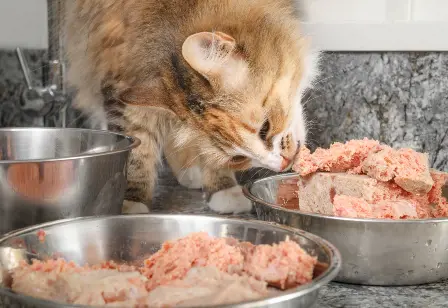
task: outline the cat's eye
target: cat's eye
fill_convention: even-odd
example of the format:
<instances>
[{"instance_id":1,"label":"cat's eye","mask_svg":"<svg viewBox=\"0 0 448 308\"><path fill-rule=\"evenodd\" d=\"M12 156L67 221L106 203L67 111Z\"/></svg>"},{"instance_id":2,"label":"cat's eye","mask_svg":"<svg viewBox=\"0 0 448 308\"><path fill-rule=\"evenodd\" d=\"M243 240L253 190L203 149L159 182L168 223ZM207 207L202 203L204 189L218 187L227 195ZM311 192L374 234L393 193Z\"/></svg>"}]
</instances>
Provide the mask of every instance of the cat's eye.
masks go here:
<instances>
[{"instance_id":1,"label":"cat's eye","mask_svg":"<svg viewBox=\"0 0 448 308\"><path fill-rule=\"evenodd\" d=\"M241 155L237 155L232 157L232 162L237 163L241 162L247 159L246 158L246 157Z\"/></svg>"},{"instance_id":2,"label":"cat's eye","mask_svg":"<svg viewBox=\"0 0 448 308\"><path fill-rule=\"evenodd\" d=\"M263 124L259 132L259 134L260 138L264 141L266 141L268 133L270 128L270 124L268 120L266 120Z\"/></svg>"}]
</instances>

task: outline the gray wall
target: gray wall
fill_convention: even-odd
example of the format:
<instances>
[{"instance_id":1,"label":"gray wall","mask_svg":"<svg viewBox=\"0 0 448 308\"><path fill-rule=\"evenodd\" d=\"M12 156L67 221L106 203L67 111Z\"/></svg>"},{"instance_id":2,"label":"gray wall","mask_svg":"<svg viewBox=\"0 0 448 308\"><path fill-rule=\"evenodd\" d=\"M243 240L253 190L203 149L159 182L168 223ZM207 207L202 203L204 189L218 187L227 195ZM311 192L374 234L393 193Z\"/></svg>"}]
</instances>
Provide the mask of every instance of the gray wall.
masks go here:
<instances>
[{"instance_id":1,"label":"gray wall","mask_svg":"<svg viewBox=\"0 0 448 308\"><path fill-rule=\"evenodd\" d=\"M438 53L327 53L323 55L321 65L322 73L317 82L314 90L305 97L308 118L313 122L309 141L312 146L328 146L331 142L366 137L377 139L393 146L405 146L428 152L430 156L431 163L435 168L448 171L448 54ZM19 103L21 94L25 84L16 55L11 51L0 51L0 126L37 126L43 123L42 117L34 112L22 110ZM27 51L26 53L36 78L41 79L41 67L44 51ZM79 117L70 111L69 126L77 126L81 123L74 120ZM58 123L57 111L53 111L53 122Z\"/></svg>"}]
</instances>

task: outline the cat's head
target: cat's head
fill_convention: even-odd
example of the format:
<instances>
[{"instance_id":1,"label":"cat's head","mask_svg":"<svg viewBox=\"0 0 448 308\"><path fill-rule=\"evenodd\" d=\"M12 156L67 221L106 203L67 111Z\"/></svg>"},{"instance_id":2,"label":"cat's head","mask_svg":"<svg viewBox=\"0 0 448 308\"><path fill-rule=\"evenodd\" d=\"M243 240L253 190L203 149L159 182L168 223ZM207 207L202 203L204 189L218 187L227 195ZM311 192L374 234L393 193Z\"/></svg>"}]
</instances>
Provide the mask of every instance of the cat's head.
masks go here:
<instances>
[{"instance_id":1,"label":"cat's head","mask_svg":"<svg viewBox=\"0 0 448 308\"><path fill-rule=\"evenodd\" d=\"M301 104L303 92L310 84L315 71L315 59L300 31L300 24L295 0L210 0L174 1L139 0L101 1L77 1L79 21L72 26L72 35L86 36L88 40L69 40L73 46L71 52L73 72L75 83L87 95L76 98L87 109L97 95L96 84L101 81L102 94L111 118L124 115L139 125L150 117L143 116L154 111L139 106L150 106L168 110L178 118L183 128L174 134L178 146L196 143L209 164L237 169L244 169L254 166L261 166L277 171L287 168L295 155L299 143L306 143L307 127ZM139 105L129 108L127 112L111 110L115 108L122 109L130 105ZM124 106L114 107L118 101Z\"/></svg>"},{"instance_id":2,"label":"cat's head","mask_svg":"<svg viewBox=\"0 0 448 308\"><path fill-rule=\"evenodd\" d=\"M154 89L154 83L158 83L157 88L167 96L153 95L158 101L158 106L170 110L182 121L182 127L176 135L176 143L180 146L194 142L199 145L199 149L210 164L242 170L252 167L264 167L276 171L284 171L291 166L299 145L306 142L307 126L301 103L303 92L310 85L314 61L308 50L308 46L304 40L291 37L279 39L257 38L252 41L238 42L233 36L220 32L200 32L188 36L184 41L180 51L173 53L165 65L169 67L169 73L161 74L158 82L151 81ZM257 46L256 40L263 41L262 45Z\"/></svg>"}]
</instances>

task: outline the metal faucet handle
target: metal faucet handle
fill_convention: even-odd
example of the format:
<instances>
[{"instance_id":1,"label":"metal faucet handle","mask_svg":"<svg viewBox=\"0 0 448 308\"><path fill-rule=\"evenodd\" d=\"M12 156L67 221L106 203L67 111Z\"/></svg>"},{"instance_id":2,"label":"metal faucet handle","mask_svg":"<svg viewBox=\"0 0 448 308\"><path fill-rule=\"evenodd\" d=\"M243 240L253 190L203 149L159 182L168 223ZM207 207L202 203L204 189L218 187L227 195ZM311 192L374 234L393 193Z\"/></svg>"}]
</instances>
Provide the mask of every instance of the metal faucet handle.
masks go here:
<instances>
[{"instance_id":1,"label":"metal faucet handle","mask_svg":"<svg viewBox=\"0 0 448 308\"><path fill-rule=\"evenodd\" d=\"M40 116L45 116L51 109L53 98L53 94L51 90L43 87L38 86L34 86L32 80L33 80L32 75L27 62L21 49L16 47L16 53L19 60L23 75L26 81L27 88L23 92L21 97L20 108L25 111L31 111L36 113Z\"/></svg>"},{"instance_id":2,"label":"metal faucet handle","mask_svg":"<svg viewBox=\"0 0 448 308\"><path fill-rule=\"evenodd\" d=\"M30 111L42 117L50 117L49 119L45 119L45 122L58 122L53 119L57 113L61 118L61 126L66 128L66 115L68 100L65 94L65 90L61 85L61 74L63 67L59 60L52 60L48 62L49 76L48 80L50 84L45 87L38 86L34 86L32 80L33 80L31 72L21 49L16 47L16 51L26 83L27 87L22 94L20 108L25 111Z\"/></svg>"},{"instance_id":3,"label":"metal faucet handle","mask_svg":"<svg viewBox=\"0 0 448 308\"><path fill-rule=\"evenodd\" d=\"M22 71L23 74L26 81L27 87L30 91L33 88L31 80L31 75L30 70L22 51L20 48L16 48L16 53L19 60Z\"/></svg>"}]
</instances>

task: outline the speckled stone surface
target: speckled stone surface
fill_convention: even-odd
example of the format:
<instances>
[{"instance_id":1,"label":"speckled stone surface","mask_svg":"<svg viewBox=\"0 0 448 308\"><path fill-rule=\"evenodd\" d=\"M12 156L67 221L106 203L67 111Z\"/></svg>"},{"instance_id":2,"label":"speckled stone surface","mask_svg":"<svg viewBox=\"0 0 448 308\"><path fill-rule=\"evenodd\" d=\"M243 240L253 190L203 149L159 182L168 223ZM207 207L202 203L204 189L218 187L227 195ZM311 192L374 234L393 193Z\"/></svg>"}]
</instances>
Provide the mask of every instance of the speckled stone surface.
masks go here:
<instances>
[{"instance_id":1,"label":"speckled stone surface","mask_svg":"<svg viewBox=\"0 0 448 308\"><path fill-rule=\"evenodd\" d=\"M356 138L369 137L397 147L409 147L429 153L432 167L442 170L448 170L448 54L444 53L327 53L322 58L322 74L316 84L315 89L305 100L309 117L312 122L313 133L309 137L313 145L328 145L332 142Z\"/></svg>"},{"instance_id":2,"label":"speckled stone surface","mask_svg":"<svg viewBox=\"0 0 448 308\"><path fill-rule=\"evenodd\" d=\"M319 298L314 307L318 308L390 308L394 307L407 308L435 308L448 307L448 282L427 285L407 287L378 287L351 285L338 283L334 282L323 288Z\"/></svg>"},{"instance_id":3,"label":"speckled stone surface","mask_svg":"<svg viewBox=\"0 0 448 308\"><path fill-rule=\"evenodd\" d=\"M433 167L448 171L448 55L440 53L359 53L355 54L337 53L324 55L322 65L323 72L316 86L307 99L306 108L313 123L310 141L313 146L325 146L334 141L365 137L375 138L394 146L408 146L429 152ZM412 287L376 287L349 285L332 283L323 288L315 307L330 308L419 307L448 307L448 282ZM13 52L0 51L0 126L38 126L44 121L40 115L24 113L19 104L21 92L24 88L24 82L16 56ZM160 180L153 205L153 212L212 214L206 205L201 191L185 189L179 186L169 171L165 167L161 172ZM33 71L41 78L40 66L44 53L40 51L27 52ZM267 175L266 171L258 170L242 175L241 182ZM232 215L237 217L256 218L252 213L241 215ZM69 122L70 126L74 126L74 120Z\"/></svg>"},{"instance_id":4,"label":"speckled stone surface","mask_svg":"<svg viewBox=\"0 0 448 308\"><path fill-rule=\"evenodd\" d=\"M44 126L43 117L33 111L24 110L21 98L23 92L26 88L25 78L21 70L17 56L14 51L0 51L0 126L5 127L18 126ZM30 51L25 53L29 68L34 77L33 81L36 86L41 85L42 79L42 69L43 51Z\"/></svg>"}]
</instances>

